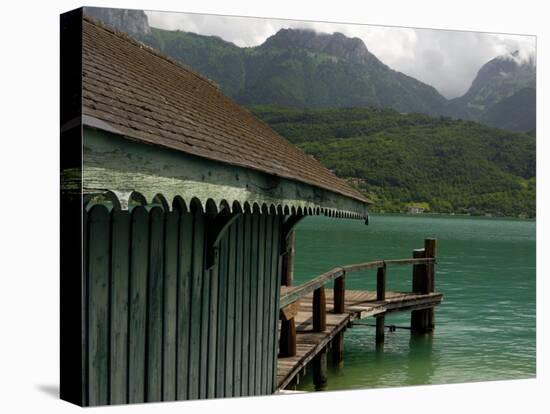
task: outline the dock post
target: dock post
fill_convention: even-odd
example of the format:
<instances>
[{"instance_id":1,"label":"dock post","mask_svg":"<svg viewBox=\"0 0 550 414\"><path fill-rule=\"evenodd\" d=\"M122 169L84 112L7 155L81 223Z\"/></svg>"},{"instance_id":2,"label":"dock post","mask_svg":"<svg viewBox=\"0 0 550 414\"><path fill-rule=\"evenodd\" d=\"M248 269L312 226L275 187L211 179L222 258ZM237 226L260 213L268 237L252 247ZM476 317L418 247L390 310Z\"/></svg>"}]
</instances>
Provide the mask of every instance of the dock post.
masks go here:
<instances>
[{"instance_id":1,"label":"dock post","mask_svg":"<svg viewBox=\"0 0 550 414\"><path fill-rule=\"evenodd\" d=\"M433 293L435 290L435 263L431 263L426 265L427 277L427 283L428 293ZM436 259L436 239L425 239L425 258L431 258Z\"/></svg>"},{"instance_id":2,"label":"dock post","mask_svg":"<svg viewBox=\"0 0 550 414\"><path fill-rule=\"evenodd\" d=\"M386 295L386 266L385 264L377 269L377 301L385 301ZM383 314L376 315L376 344L379 345L384 343L384 331L385 317L385 313L381 313Z\"/></svg>"},{"instance_id":3,"label":"dock post","mask_svg":"<svg viewBox=\"0 0 550 414\"><path fill-rule=\"evenodd\" d=\"M283 318L281 320L281 327L279 345L279 355L282 357L291 357L296 355L296 330L295 321L294 317L287 320Z\"/></svg>"},{"instance_id":4,"label":"dock post","mask_svg":"<svg viewBox=\"0 0 550 414\"><path fill-rule=\"evenodd\" d=\"M295 317L298 312L300 305L300 301L297 301L280 310L280 314L281 326L279 342L279 355L282 357L290 357L296 355L296 330Z\"/></svg>"},{"instance_id":5,"label":"dock post","mask_svg":"<svg viewBox=\"0 0 550 414\"><path fill-rule=\"evenodd\" d=\"M377 271L377 301L384 301L386 296L386 265L384 264L383 266L378 268Z\"/></svg>"},{"instance_id":6,"label":"dock post","mask_svg":"<svg viewBox=\"0 0 550 414\"><path fill-rule=\"evenodd\" d=\"M376 346L380 345L384 343L384 336L385 314L383 313L375 316L376 320Z\"/></svg>"},{"instance_id":7,"label":"dock post","mask_svg":"<svg viewBox=\"0 0 550 414\"><path fill-rule=\"evenodd\" d=\"M417 292L423 294L435 292L435 267L434 262L426 265L413 265L413 292ZM414 333L428 333L433 331L435 325L434 308L415 310L411 312L411 331ZM413 251L413 258L436 258L436 239L425 239L424 249L417 249Z\"/></svg>"},{"instance_id":8,"label":"dock post","mask_svg":"<svg viewBox=\"0 0 550 414\"><path fill-rule=\"evenodd\" d=\"M415 264L412 268L412 291L418 293L422 293L426 290L425 281L425 265ZM413 258L416 259L425 257L425 249L424 248L420 249L413 249Z\"/></svg>"},{"instance_id":9,"label":"dock post","mask_svg":"<svg viewBox=\"0 0 550 414\"><path fill-rule=\"evenodd\" d=\"M326 302L325 289L323 285L314 291L313 300L313 330L316 332L322 332L326 330Z\"/></svg>"},{"instance_id":10,"label":"dock post","mask_svg":"<svg viewBox=\"0 0 550 414\"><path fill-rule=\"evenodd\" d=\"M335 279L334 284L333 293L334 301L333 299L334 305L334 314L341 314L345 313L345 271L343 275Z\"/></svg>"},{"instance_id":11,"label":"dock post","mask_svg":"<svg viewBox=\"0 0 550 414\"><path fill-rule=\"evenodd\" d=\"M291 286L293 283L293 275L295 248L295 230L291 229L286 236L283 241L284 245L283 247L281 285L284 286Z\"/></svg>"},{"instance_id":12,"label":"dock post","mask_svg":"<svg viewBox=\"0 0 550 414\"><path fill-rule=\"evenodd\" d=\"M344 347L344 331L342 330L336 334L332 341L332 347L331 351L332 355L332 360L333 364L339 367L342 367L344 358L343 359Z\"/></svg>"},{"instance_id":13,"label":"dock post","mask_svg":"<svg viewBox=\"0 0 550 414\"><path fill-rule=\"evenodd\" d=\"M315 356L313 363L313 379L316 391L326 389L327 379L327 358L326 347Z\"/></svg>"}]
</instances>

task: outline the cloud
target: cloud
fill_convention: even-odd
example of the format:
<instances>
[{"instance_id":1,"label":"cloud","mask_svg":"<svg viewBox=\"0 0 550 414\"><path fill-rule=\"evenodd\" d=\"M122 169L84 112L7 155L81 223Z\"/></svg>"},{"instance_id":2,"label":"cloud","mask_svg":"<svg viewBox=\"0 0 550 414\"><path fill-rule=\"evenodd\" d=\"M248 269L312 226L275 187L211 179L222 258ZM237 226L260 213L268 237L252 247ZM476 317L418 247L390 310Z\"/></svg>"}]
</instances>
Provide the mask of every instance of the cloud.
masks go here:
<instances>
[{"instance_id":1,"label":"cloud","mask_svg":"<svg viewBox=\"0 0 550 414\"><path fill-rule=\"evenodd\" d=\"M510 53L519 50L522 58L526 60L535 53L535 39L531 36L503 35L473 32L421 29L415 29L416 38L409 56L400 55L393 58L393 67L403 72L435 87L445 96L449 98L459 96L465 93L482 65L497 56Z\"/></svg>"},{"instance_id":2,"label":"cloud","mask_svg":"<svg viewBox=\"0 0 550 414\"><path fill-rule=\"evenodd\" d=\"M382 61L393 69L397 70L435 87L438 91L448 98L459 96L465 93L482 65L496 56L513 52L519 50L518 60L526 61L535 55L535 37L516 35L397 27L300 21L167 12L152 12L146 11L151 26L171 30L180 30L202 34L218 36L241 47L247 47L259 45L282 28L306 28L328 33L340 32L350 37L359 37L364 41L368 49Z\"/></svg>"}]
</instances>

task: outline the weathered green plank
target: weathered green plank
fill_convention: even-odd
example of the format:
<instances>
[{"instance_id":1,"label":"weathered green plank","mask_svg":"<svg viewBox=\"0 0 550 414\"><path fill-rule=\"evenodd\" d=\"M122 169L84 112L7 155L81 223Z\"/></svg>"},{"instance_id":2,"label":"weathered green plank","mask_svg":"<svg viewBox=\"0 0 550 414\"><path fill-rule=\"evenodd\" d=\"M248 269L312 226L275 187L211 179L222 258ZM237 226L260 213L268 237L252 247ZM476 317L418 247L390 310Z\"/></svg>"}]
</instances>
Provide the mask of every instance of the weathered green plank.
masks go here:
<instances>
[{"instance_id":1,"label":"weathered green plank","mask_svg":"<svg viewBox=\"0 0 550 414\"><path fill-rule=\"evenodd\" d=\"M249 395L249 365L250 353L249 349L250 343L250 292L250 268L251 256L250 252L251 248L251 232L252 218L250 214L247 214L242 217L243 223L243 274L242 297L242 317L241 321L242 331L242 340L241 344L242 352L241 362L242 366L241 371L241 395L245 396Z\"/></svg>"},{"instance_id":2,"label":"weathered green plank","mask_svg":"<svg viewBox=\"0 0 550 414\"><path fill-rule=\"evenodd\" d=\"M252 226L251 231L252 235L251 250L250 283L250 328L249 375L249 395L257 395L256 388L256 384L260 379L260 377L256 375L257 371L256 362L256 350L258 342L257 332L258 333L257 325L258 303L257 299L258 295L258 268L259 220L259 215L253 213L252 218Z\"/></svg>"},{"instance_id":3,"label":"weathered green plank","mask_svg":"<svg viewBox=\"0 0 550 414\"><path fill-rule=\"evenodd\" d=\"M177 299L177 356L177 399L182 400L188 399L189 371L190 335L190 326L191 322L190 315L192 272L193 232L193 214L185 212L180 215L179 238L179 244L178 248L179 252Z\"/></svg>"},{"instance_id":4,"label":"weathered green plank","mask_svg":"<svg viewBox=\"0 0 550 414\"><path fill-rule=\"evenodd\" d=\"M209 318L208 355L208 373L207 398L214 398L216 395L216 371L217 349L218 297L218 288L219 268L217 262L208 273L210 280Z\"/></svg>"},{"instance_id":5,"label":"weathered green plank","mask_svg":"<svg viewBox=\"0 0 550 414\"><path fill-rule=\"evenodd\" d=\"M199 398L200 365L201 345L201 310L203 275L203 253L204 231L204 217L202 213L197 213L194 215L193 250L192 280L191 299L191 320L190 343L190 357L189 368L190 372L189 385L189 399L195 399Z\"/></svg>"},{"instance_id":6,"label":"weathered green plank","mask_svg":"<svg viewBox=\"0 0 550 414\"><path fill-rule=\"evenodd\" d=\"M201 320L200 324L201 328L200 349L200 359L199 382L199 398L203 399L207 397L208 369L208 354L209 318L210 308L209 304L210 300L210 273L204 270L204 251L200 254L201 266L201 271L203 272L201 301ZM203 229L203 235L206 233ZM206 222L205 224L202 226L206 226Z\"/></svg>"},{"instance_id":7,"label":"weathered green plank","mask_svg":"<svg viewBox=\"0 0 550 414\"><path fill-rule=\"evenodd\" d=\"M128 211L112 211L111 216L112 223L111 242L111 310L110 315L111 323L110 382L110 404L122 404L127 403L128 379L128 308L130 249L130 215Z\"/></svg>"},{"instance_id":8,"label":"weathered green plank","mask_svg":"<svg viewBox=\"0 0 550 414\"><path fill-rule=\"evenodd\" d=\"M266 351L268 368L267 377L266 393L269 394L273 393L275 389L274 384L274 379L276 375L276 360L277 356L274 342L277 342L277 326L276 324L278 316L277 297L277 291L279 290L278 277L279 243L279 216L272 216L272 234L270 256L271 254L271 264L269 294L270 299L268 313L269 317L268 326L269 343Z\"/></svg>"},{"instance_id":9,"label":"weathered green plank","mask_svg":"<svg viewBox=\"0 0 550 414\"><path fill-rule=\"evenodd\" d=\"M145 356L146 334L147 294L148 255L149 239L149 223L147 211L142 207L137 207L132 210L132 225L130 271L130 292L129 335L129 362L128 371L129 384L128 399L129 403L139 403L145 401Z\"/></svg>"},{"instance_id":10,"label":"weathered green plank","mask_svg":"<svg viewBox=\"0 0 550 414\"><path fill-rule=\"evenodd\" d=\"M228 232L222 238L219 244L219 254L220 260L218 273L219 277L218 303L217 334L217 343L216 352L217 356L216 363L216 397L223 397L225 394L225 376L224 372L225 368L225 350L227 339L226 335L227 311L227 290L228 268Z\"/></svg>"},{"instance_id":11,"label":"weathered green plank","mask_svg":"<svg viewBox=\"0 0 550 414\"><path fill-rule=\"evenodd\" d=\"M234 355L235 315L235 286L236 264L237 229L234 221L228 230L229 235L228 266L227 297L227 316L226 347L225 380L225 391L224 395L228 397L232 396L233 392L234 375L233 368Z\"/></svg>"},{"instance_id":12,"label":"weathered green plank","mask_svg":"<svg viewBox=\"0 0 550 414\"><path fill-rule=\"evenodd\" d=\"M244 254L243 250L244 234L244 221L241 216L234 224L237 230L236 262L235 287L235 305L234 350L234 369L233 396L241 396L241 384L242 364L241 360L242 352L242 323L243 317L242 310L243 294L242 290L243 282L243 264Z\"/></svg>"},{"instance_id":13,"label":"weathered green plank","mask_svg":"<svg viewBox=\"0 0 550 414\"><path fill-rule=\"evenodd\" d=\"M176 334L177 330L177 304L178 282L178 255L179 247L178 242L179 234L179 213L175 211L165 213L165 234L164 257L164 296L163 300L164 306L163 311L164 315L163 332L163 401L171 401L176 399L176 370L177 366L176 362L177 338Z\"/></svg>"},{"instance_id":14,"label":"weathered green plank","mask_svg":"<svg viewBox=\"0 0 550 414\"><path fill-rule=\"evenodd\" d=\"M266 220L266 215L259 215L258 240L258 273L257 277L258 281L257 296L257 307L256 320L257 330L256 361L256 372L255 395L262 395L262 382L264 379L263 364L262 366L264 348L263 327L264 299L265 262Z\"/></svg>"},{"instance_id":15,"label":"weathered green plank","mask_svg":"<svg viewBox=\"0 0 550 414\"><path fill-rule=\"evenodd\" d=\"M273 366L271 392L275 392L277 385L277 365L278 347L279 343L278 338L278 324L280 304L280 291L282 272L282 258L279 253L279 249L274 249L273 251L276 269L274 275L274 303L273 305L274 319L272 328L274 333L273 349L272 354L272 368ZM275 221L276 229L274 232L275 240L275 246L280 246L282 234L282 216L277 216Z\"/></svg>"},{"instance_id":16,"label":"weathered green plank","mask_svg":"<svg viewBox=\"0 0 550 414\"><path fill-rule=\"evenodd\" d=\"M161 401L162 397L162 350L163 346L162 342L163 336L163 297L164 289L163 285L164 273L164 262L163 258L164 238L164 214L162 208L156 207L149 212L150 220L150 239L149 262L148 287L148 299L147 303L148 307L147 324L147 344L146 348L147 358L147 374L146 401Z\"/></svg>"},{"instance_id":17,"label":"weathered green plank","mask_svg":"<svg viewBox=\"0 0 550 414\"><path fill-rule=\"evenodd\" d=\"M270 341L271 331L269 321L272 300L271 299L272 294L271 285L272 276L271 275L272 271L271 267L272 249L273 217L272 215L266 215L265 218L266 225L265 230L265 241L264 264L264 307L262 311L263 319L262 325L263 327L262 369L261 394L268 394L270 369L268 362L271 354Z\"/></svg>"},{"instance_id":18,"label":"weathered green plank","mask_svg":"<svg viewBox=\"0 0 550 414\"><path fill-rule=\"evenodd\" d=\"M102 347L97 343L104 342L103 352L91 352L87 363L90 405L116 403L266 394L272 393L276 385L277 321L280 260L278 252L280 217L264 215L245 215L234 222L220 242L219 263L207 273L204 269L205 215L185 213L166 213L155 207L148 214L143 207L136 207L131 215L127 212L111 212L112 223L105 207L96 207L103 210L106 229L99 231L90 217L89 233L88 272L89 307L93 310L86 321L90 330L87 350ZM105 267L106 285L91 276L99 274L98 267L102 260ZM106 379L98 379L96 364L103 364L102 370ZM98 323L103 308L106 322ZM104 332L93 333L94 325ZM103 361L92 356L104 354ZM103 237L104 241L98 244L97 237ZM95 304L99 299L103 306Z\"/></svg>"},{"instance_id":19,"label":"weathered green plank","mask_svg":"<svg viewBox=\"0 0 550 414\"><path fill-rule=\"evenodd\" d=\"M91 209L89 215L90 224L89 233L88 301L88 345L89 358L88 363L88 402L90 406L109 404L109 281L110 271L109 267L110 229L110 220L108 210L103 206L98 205Z\"/></svg>"}]
</instances>

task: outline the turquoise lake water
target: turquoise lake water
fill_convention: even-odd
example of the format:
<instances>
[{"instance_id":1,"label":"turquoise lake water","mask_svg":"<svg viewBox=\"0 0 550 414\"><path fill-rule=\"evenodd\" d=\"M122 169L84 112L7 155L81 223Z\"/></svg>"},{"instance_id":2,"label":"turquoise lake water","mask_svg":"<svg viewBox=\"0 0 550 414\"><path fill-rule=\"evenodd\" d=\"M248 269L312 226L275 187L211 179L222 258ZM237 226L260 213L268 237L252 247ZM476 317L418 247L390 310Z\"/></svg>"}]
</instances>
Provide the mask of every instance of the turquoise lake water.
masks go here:
<instances>
[{"instance_id":1,"label":"turquoise lake water","mask_svg":"<svg viewBox=\"0 0 550 414\"><path fill-rule=\"evenodd\" d=\"M356 326L345 332L344 367L329 366L327 390L333 390L528 378L536 376L536 259L536 226L534 221L506 219L397 215L371 215L368 227L359 221L310 216L297 225L295 271L295 284L301 283L336 266L373 260L411 257L413 248L422 248L425 236L438 238L438 261L436 277L436 289L444 294L443 302L436 309L436 326L434 334L420 337L412 336L408 330L386 331L384 349L376 348L373 327ZM388 268L387 290L411 290L411 267ZM376 290L376 271L348 275L345 288ZM409 326L410 312L387 314L386 325ZM297 389L314 390L312 379L309 371ZM359 323L374 323L374 318L367 318Z\"/></svg>"}]
</instances>

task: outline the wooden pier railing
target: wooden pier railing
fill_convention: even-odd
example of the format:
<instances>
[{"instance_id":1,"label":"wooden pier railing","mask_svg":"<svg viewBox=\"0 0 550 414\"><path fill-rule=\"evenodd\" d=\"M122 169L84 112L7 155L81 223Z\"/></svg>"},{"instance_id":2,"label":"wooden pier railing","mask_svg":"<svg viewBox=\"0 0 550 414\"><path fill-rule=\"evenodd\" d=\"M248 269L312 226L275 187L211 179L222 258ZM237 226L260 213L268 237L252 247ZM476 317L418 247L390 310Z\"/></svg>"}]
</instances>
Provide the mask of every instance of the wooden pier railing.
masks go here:
<instances>
[{"instance_id":1,"label":"wooden pier railing","mask_svg":"<svg viewBox=\"0 0 550 414\"><path fill-rule=\"evenodd\" d=\"M299 301L307 295L313 292L312 308L313 332L323 332L326 328L326 308L325 285L334 280L333 294L334 314L342 314L346 312L345 305L345 279L347 274L372 269L377 269L377 278L376 301L382 301L386 300L386 282L387 268L393 266L412 265L412 293L426 294L435 292L436 239L425 239L424 248L413 250L413 258L374 261L335 268L299 286L289 287L284 288L280 298L280 306L281 328L279 348L281 357L288 357L296 355L296 329L294 318L299 308ZM411 330L415 332L427 332L432 330L434 325L434 313L433 308L413 310L411 314ZM376 316L376 342L384 342L384 312Z\"/></svg>"}]
</instances>

